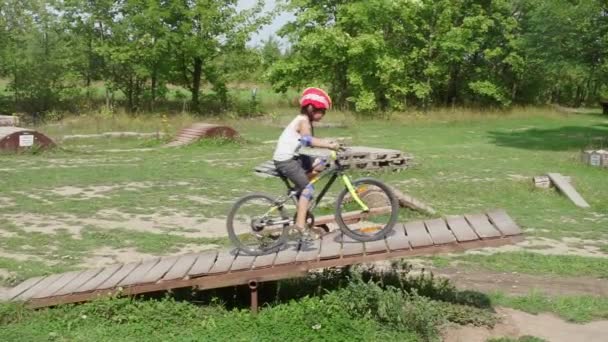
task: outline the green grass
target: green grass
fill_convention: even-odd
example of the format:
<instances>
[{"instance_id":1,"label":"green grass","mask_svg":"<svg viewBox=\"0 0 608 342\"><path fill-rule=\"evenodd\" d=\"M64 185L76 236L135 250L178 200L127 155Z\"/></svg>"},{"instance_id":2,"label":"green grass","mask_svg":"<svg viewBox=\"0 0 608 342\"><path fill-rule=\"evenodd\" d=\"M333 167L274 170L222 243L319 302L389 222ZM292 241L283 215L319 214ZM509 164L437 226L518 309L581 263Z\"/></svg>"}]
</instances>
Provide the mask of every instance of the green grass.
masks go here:
<instances>
[{"instance_id":1,"label":"green grass","mask_svg":"<svg viewBox=\"0 0 608 342\"><path fill-rule=\"evenodd\" d=\"M507 253L500 253L489 255L467 255L456 257L455 260L464 261L463 267L467 267L467 263L470 265L476 265L496 271L505 272L516 272L530 274L548 274L571 277L582 276L608 278L608 258L602 257L587 257L568 255L542 255L537 253L527 252L511 252Z\"/></svg>"},{"instance_id":2,"label":"green grass","mask_svg":"<svg viewBox=\"0 0 608 342\"><path fill-rule=\"evenodd\" d=\"M322 137L352 137L352 144L399 149L414 154L416 167L400 173L374 175L434 207L442 215L480 212L493 208L504 208L524 229L528 237L608 239L605 229L608 217L596 214L608 212L608 183L603 181L606 171L581 164L578 160L579 150L589 144L593 137L608 135L607 119L597 115L563 115L540 109L517 109L510 113L489 112L444 111L395 115L388 121L356 118L345 112L328 113L327 120L335 122L353 122L346 128L318 128L316 134ZM263 179L253 175L252 168L271 157L276 139L282 130L279 125L290 121L291 114L269 118L229 120L223 121L241 133L243 139L237 143L210 141L176 149L157 149L164 142L151 138L113 138L61 140L62 135L111 131L177 132L180 128L202 119L186 115L171 116L166 124L160 116L106 116L93 115L66 119L59 124L39 128L58 140L61 149L36 155L4 156L0 174L0 198L8 199L12 205L0 206L0 215L35 213L57 220L83 221L96 217L100 211L109 210L145 218L156 214L189 216L202 223L207 218L223 219L233 201L238 197L252 191L282 193L282 184L275 179ZM541 272L564 275L589 274L605 276L605 262L591 258L539 256L516 252L488 257L466 256L465 260L485 267L534 273ZM571 176L580 192L593 207L589 210L579 209L553 190L536 190L531 185L531 177L551 171ZM64 264L50 250L63 246L54 234L27 235L20 227L9 227L9 221L4 220L2 230L16 230L17 236L4 241L2 249L13 252L21 240L31 239L39 254L58 264ZM206 243L195 239L164 238L161 234L141 233L127 239L132 247L151 253L169 252L184 243ZM60 236L76 259L83 258L95 247L117 247L110 241L87 236L82 242L66 233ZM80 188L83 192L73 195L59 195L53 191L67 186ZM429 217L403 209L402 220ZM7 270L22 278L22 271L12 267ZM448 259L438 256L436 263L446 265ZM108 228L91 225L85 229L92 231ZM129 189L129 183L146 185ZM191 231L192 227L183 226L182 231ZM99 191L100 187L112 187L106 191ZM97 192L97 197L86 197Z\"/></svg>"},{"instance_id":3,"label":"green grass","mask_svg":"<svg viewBox=\"0 0 608 342\"><path fill-rule=\"evenodd\" d=\"M206 219L224 219L232 202L242 195L254 191L281 194L284 186L277 180L256 177L251 170L258 164L270 159L281 128L295 113L292 107L285 116L277 114L255 119L212 119L181 115L171 116L166 124L159 115L135 116L98 114L66 119L59 123L38 128L60 142L61 149L37 154L2 155L0 169L0 268L11 275L2 284L12 284L28 277L76 269L99 248L117 249L130 248L142 253L169 256L185 245L215 244L221 247L228 245L226 238L194 238L185 236L200 228ZM416 165L407 171L372 175L433 206L439 215L476 213L495 208L504 208L523 229L528 239L540 237L559 240L565 236L593 240L606 253L608 198L607 171L579 163L579 150L608 136L608 120L601 115L560 114L542 109L529 108L505 112L440 111L429 113L394 114L388 121L355 117L346 112L328 113L327 121L349 124L347 128L317 128L316 135L323 137L351 137L352 144L398 149L414 154ZM26 314L27 319L14 321L0 329L0 340L12 340L21 330L23 339L94 340L147 338L146 331L156 331L155 340L195 339L204 335L210 340L227 338L236 340L293 338L295 332L305 331L310 341L335 335L337 340L416 340L421 332L386 330L383 320L354 318L335 311L319 298L271 306L256 319L243 312L222 309L206 311L180 302L118 302L45 310ZM608 277L606 258L510 252L491 255L436 256L430 259L435 266L444 267L457 260L462 267L477 267L501 271L574 277L585 276ZM233 127L243 135L239 142L207 141L176 149L157 148L166 141L152 138L109 138L61 140L64 135L118 131L167 132L171 135L195 121L219 122ZM600 306L605 304L604 298L595 302L587 297L549 298L536 296L521 300L503 297L495 299L496 304L553 312L575 321L605 318ZM554 190L537 190L531 184L531 178L549 172L559 172L572 178L577 189L592 206L587 210L578 208ZM187 217L192 224L160 226L160 231L135 231L128 220L152 220L162 217ZM152 316L153 309L185 318L178 322L171 321L162 329ZM35 214L41 219L39 223L15 222L13 216ZM467 308L451 307L451 317L471 317ZM68 227L79 228L79 235L67 230L43 231L62 223ZM425 218L429 216L403 210L403 220ZM56 192L66 187L81 189L77 194L61 195ZM109 314L99 306L120 306ZM309 315L318 315L323 321L307 321ZM110 210L117 213L114 217L101 214ZM345 328L346 321L357 326L350 330ZM132 316L135 308L147 313ZM310 329L315 323L328 328ZM246 98L248 90L244 88L239 96ZM439 324L429 317L430 327ZM280 314L298 319L277 318ZM78 318L83 313L92 319ZM95 316L96 309L106 313ZM118 323L114 332L108 327ZM329 195L337 194L337 187Z\"/></svg>"},{"instance_id":4,"label":"green grass","mask_svg":"<svg viewBox=\"0 0 608 342\"><path fill-rule=\"evenodd\" d=\"M234 310L230 311L220 308L201 308L191 304L169 300L151 301L132 301L124 299L88 304L76 307L72 306L26 314L28 318L3 325L0 334L0 339L7 341L16 340L30 340L126 341L142 340L151 341L229 341L274 341L297 340L319 341L332 340L366 341L375 340L404 341L419 341L418 335L409 331L394 331L384 327L378 322L364 318L353 318L346 312L330 306L315 298L276 306L262 311L257 317L244 310ZM18 311L17 307L4 310Z\"/></svg>"},{"instance_id":5,"label":"green grass","mask_svg":"<svg viewBox=\"0 0 608 342\"><path fill-rule=\"evenodd\" d=\"M532 292L524 296L508 296L502 293L495 293L490 295L493 305L509 307L530 313L535 314L547 312L556 314L564 319L572 322L581 323L589 322L595 320L603 320L608 319L608 298L604 297L586 296L548 296L538 292Z\"/></svg>"},{"instance_id":6,"label":"green grass","mask_svg":"<svg viewBox=\"0 0 608 342\"><path fill-rule=\"evenodd\" d=\"M16 304L0 304L0 340L12 340L17 337L27 340L51 339L92 341L103 340L158 340L267 341L301 340L310 341L365 341L381 339L391 341L436 341L439 336L439 327L446 323L471 324L479 326L492 326L497 321L491 310L454 301L454 289L432 278L403 276L396 272L376 273L331 271L316 274L297 280L285 280L278 283L266 283L259 289L263 308L256 317L246 309L248 293L236 291L216 291L217 296L195 297L202 307L192 304L192 298L183 291L174 293L174 297L137 299L117 298L104 298L80 305L64 305L53 309L31 310ZM425 296L419 295L412 288L425 292ZM177 300L180 296L191 301Z\"/></svg>"}]
</instances>

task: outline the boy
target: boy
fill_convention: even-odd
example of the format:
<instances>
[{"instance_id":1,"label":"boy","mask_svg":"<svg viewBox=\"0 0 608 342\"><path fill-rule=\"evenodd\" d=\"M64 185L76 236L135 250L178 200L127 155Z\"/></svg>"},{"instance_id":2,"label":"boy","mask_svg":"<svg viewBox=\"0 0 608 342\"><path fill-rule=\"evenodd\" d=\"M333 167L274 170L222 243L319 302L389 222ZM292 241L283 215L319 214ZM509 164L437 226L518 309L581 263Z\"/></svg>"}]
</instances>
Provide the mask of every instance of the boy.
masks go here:
<instances>
[{"instance_id":1,"label":"boy","mask_svg":"<svg viewBox=\"0 0 608 342\"><path fill-rule=\"evenodd\" d=\"M322 231L313 227L306 227L306 215L310 201L314 196L314 186L308 182L326 166L326 161L322 159L317 159L313 161L311 157L297 154L301 147L311 147L326 148L336 150L341 146L337 143L315 138L312 123L320 121L331 106L331 99L325 91L319 88L308 88L303 91L300 101L300 114L293 119L284 130L279 138L273 157L276 169L285 177L292 181L300 195L298 202L295 226L302 235L309 237L308 228L320 236Z\"/></svg>"}]
</instances>

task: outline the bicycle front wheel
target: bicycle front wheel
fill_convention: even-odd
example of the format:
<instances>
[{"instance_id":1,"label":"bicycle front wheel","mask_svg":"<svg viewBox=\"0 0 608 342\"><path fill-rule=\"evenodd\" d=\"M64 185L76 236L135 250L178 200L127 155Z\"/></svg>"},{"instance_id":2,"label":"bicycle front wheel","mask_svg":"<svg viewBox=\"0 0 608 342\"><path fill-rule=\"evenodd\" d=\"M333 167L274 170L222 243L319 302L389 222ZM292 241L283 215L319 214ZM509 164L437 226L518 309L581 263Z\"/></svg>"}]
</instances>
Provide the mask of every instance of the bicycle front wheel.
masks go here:
<instances>
[{"instance_id":1,"label":"bicycle front wheel","mask_svg":"<svg viewBox=\"0 0 608 342\"><path fill-rule=\"evenodd\" d=\"M399 207L397 199L389 187L383 183L372 178L364 178L356 180L352 183L356 193L362 203L360 203L352 197L348 189L344 189L338 196L336 202L336 211L335 216L336 222L344 234L358 241L375 241L383 238L391 232L397 220ZM370 210L364 211L361 204L363 204Z\"/></svg>"},{"instance_id":2,"label":"bicycle front wheel","mask_svg":"<svg viewBox=\"0 0 608 342\"><path fill-rule=\"evenodd\" d=\"M229 213L227 219L227 228L229 237L232 243L241 251L249 255L261 255L271 253L277 251L286 240L290 220L286 210L283 206L277 206L274 199L270 196L263 194L251 194L243 197L236 201Z\"/></svg>"}]
</instances>

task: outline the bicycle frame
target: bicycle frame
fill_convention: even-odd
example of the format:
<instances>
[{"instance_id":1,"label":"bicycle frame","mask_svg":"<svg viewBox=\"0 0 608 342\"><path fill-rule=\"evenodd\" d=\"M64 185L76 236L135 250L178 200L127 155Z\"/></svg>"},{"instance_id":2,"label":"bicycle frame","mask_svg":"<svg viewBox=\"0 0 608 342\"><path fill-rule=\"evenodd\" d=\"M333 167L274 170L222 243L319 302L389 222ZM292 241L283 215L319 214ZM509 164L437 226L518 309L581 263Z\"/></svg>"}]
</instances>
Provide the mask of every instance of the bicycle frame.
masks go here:
<instances>
[{"instance_id":1,"label":"bicycle frame","mask_svg":"<svg viewBox=\"0 0 608 342\"><path fill-rule=\"evenodd\" d=\"M314 184L331 174L331 177L323 188L318 196L313 200L309 206L309 211L314 210L337 179L340 178L342 182L349 192L352 197L361 208L363 212L369 212L369 208L363 202L358 195L349 177L343 172L343 168L338 161L336 153L332 151L331 158L335 163L310 180L309 184ZM279 197L275 202L275 204L269 211L265 213L263 217L265 217L277 210L286 203L289 199L293 199L297 203L299 193L293 189L286 178L281 176L281 178L288 188L288 193L286 198ZM275 222L271 224L290 224L294 221L292 219Z\"/></svg>"}]
</instances>

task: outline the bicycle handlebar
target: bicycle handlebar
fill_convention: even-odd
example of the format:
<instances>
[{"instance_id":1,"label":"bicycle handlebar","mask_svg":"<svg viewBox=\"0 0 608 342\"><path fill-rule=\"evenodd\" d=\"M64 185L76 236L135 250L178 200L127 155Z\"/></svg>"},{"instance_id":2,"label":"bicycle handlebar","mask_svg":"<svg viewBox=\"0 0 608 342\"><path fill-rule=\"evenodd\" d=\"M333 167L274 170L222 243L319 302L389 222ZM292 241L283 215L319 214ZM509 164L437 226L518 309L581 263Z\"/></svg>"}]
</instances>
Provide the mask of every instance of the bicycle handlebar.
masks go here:
<instances>
[{"instance_id":1,"label":"bicycle handlebar","mask_svg":"<svg viewBox=\"0 0 608 342\"><path fill-rule=\"evenodd\" d=\"M332 161L337 161L339 158L340 152L344 152L347 151L347 147L343 144L339 144L339 146L337 150L332 150L330 156Z\"/></svg>"}]
</instances>

